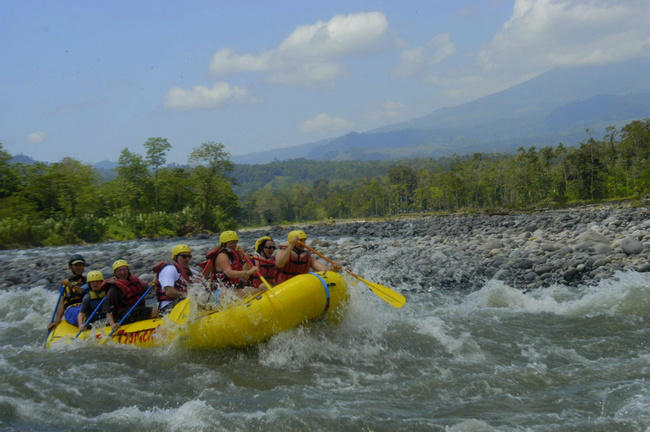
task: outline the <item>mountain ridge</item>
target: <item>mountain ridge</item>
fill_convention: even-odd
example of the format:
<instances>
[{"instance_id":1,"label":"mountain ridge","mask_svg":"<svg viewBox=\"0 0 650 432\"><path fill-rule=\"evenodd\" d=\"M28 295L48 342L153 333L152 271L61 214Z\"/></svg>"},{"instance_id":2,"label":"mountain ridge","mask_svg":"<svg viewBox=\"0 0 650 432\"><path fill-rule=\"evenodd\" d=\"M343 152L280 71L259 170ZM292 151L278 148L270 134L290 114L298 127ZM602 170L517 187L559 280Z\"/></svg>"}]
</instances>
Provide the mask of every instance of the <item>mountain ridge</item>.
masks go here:
<instances>
[{"instance_id":1,"label":"mountain ridge","mask_svg":"<svg viewBox=\"0 0 650 432\"><path fill-rule=\"evenodd\" d=\"M418 157L437 157L478 152L509 152L521 147L557 145L560 141L570 147L589 137L586 129L597 136L609 126L620 127L632 121L650 116L650 59L639 58L625 62L605 65L553 69L525 82L496 93L457 106L438 109L425 116L377 128L364 132L351 132L341 136L296 146L240 155L231 158L234 163L253 164L304 157L315 160L379 160Z\"/></svg>"}]
</instances>

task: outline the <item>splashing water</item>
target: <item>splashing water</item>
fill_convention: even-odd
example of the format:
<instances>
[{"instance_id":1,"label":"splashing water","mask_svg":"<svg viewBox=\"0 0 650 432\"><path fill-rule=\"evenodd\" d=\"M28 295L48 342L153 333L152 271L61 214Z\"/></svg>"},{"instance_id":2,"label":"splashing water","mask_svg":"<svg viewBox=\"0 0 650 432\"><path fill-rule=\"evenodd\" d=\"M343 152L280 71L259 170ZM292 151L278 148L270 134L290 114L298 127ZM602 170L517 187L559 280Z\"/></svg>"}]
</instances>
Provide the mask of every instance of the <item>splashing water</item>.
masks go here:
<instances>
[{"instance_id":1,"label":"splashing water","mask_svg":"<svg viewBox=\"0 0 650 432\"><path fill-rule=\"evenodd\" d=\"M493 280L470 293L429 289L411 291L407 284L391 287L406 294L409 302L401 310L390 307L354 278L345 276L352 292L347 313L339 323L309 323L248 348L212 351L188 351L173 345L154 349L77 342L43 350L46 329L58 294L39 286L26 290L11 289L0 291L0 430L76 430L201 431L205 430L440 431L642 431L650 428L650 276L638 273L620 273L596 286L575 288L557 285L527 293ZM382 282L387 269L364 274L368 280Z\"/></svg>"}]
</instances>

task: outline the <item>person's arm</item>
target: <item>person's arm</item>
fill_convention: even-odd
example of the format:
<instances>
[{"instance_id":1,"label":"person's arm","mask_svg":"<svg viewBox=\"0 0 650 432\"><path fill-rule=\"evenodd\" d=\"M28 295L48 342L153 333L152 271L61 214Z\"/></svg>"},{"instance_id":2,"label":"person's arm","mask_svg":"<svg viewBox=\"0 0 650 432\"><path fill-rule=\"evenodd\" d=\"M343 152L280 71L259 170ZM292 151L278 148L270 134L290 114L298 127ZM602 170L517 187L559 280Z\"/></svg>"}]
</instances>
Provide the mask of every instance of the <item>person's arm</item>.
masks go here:
<instances>
[{"instance_id":1,"label":"person's arm","mask_svg":"<svg viewBox=\"0 0 650 432\"><path fill-rule=\"evenodd\" d=\"M61 321L64 313L63 298L61 298L57 307L57 310L54 321L50 324L48 326L48 331L51 330L57 326Z\"/></svg>"},{"instance_id":2,"label":"person's arm","mask_svg":"<svg viewBox=\"0 0 650 432\"><path fill-rule=\"evenodd\" d=\"M312 255L310 259L310 264L312 269L317 272L333 271L338 272L340 271L342 267L339 263L335 262L330 266L322 264L321 262L317 260L315 256Z\"/></svg>"},{"instance_id":3,"label":"person's arm","mask_svg":"<svg viewBox=\"0 0 650 432\"><path fill-rule=\"evenodd\" d=\"M165 295L171 298L175 299L187 296L187 293L181 291L174 287L176 282L180 276L178 272L174 266L168 265L161 270L158 277L158 281L162 288L161 288Z\"/></svg>"},{"instance_id":4,"label":"person's arm","mask_svg":"<svg viewBox=\"0 0 650 432\"><path fill-rule=\"evenodd\" d=\"M108 320L109 326L115 331L119 329L120 327L119 323L116 322L114 318L114 316L112 312L105 313Z\"/></svg>"},{"instance_id":5,"label":"person's arm","mask_svg":"<svg viewBox=\"0 0 650 432\"><path fill-rule=\"evenodd\" d=\"M258 270L256 266L247 270L243 270L239 271L237 270L233 270L226 253L222 253L217 256L217 266L225 273L228 278L248 278Z\"/></svg>"},{"instance_id":6,"label":"person's arm","mask_svg":"<svg viewBox=\"0 0 650 432\"><path fill-rule=\"evenodd\" d=\"M179 290L173 286L168 285L168 286L163 287L165 293L167 297L172 298L174 299L187 297L187 292L184 292Z\"/></svg>"},{"instance_id":7,"label":"person's arm","mask_svg":"<svg viewBox=\"0 0 650 432\"><path fill-rule=\"evenodd\" d=\"M280 249L277 252L275 258L275 263L276 267L280 268L284 268L284 267L289 260L293 249L294 244L292 243L288 245L284 244L280 245Z\"/></svg>"},{"instance_id":8,"label":"person's arm","mask_svg":"<svg viewBox=\"0 0 650 432\"><path fill-rule=\"evenodd\" d=\"M80 312L78 315L78 328L81 330L86 330L85 324L86 320L87 319L86 314Z\"/></svg>"},{"instance_id":9,"label":"person's arm","mask_svg":"<svg viewBox=\"0 0 650 432\"><path fill-rule=\"evenodd\" d=\"M102 311L106 316L108 320L109 325L114 331L120 328L119 324L115 321L114 312L115 307L119 302L117 296L119 289L112 285L109 286L103 306Z\"/></svg>"},{"instance_id":10,"label":"person's arm","mask_svg":"<svg viewBox=\"0 0 650 432\"><path fill-rule=\"evenodd\" d=\"M82 302L79 314L78 315L78 328L81 330L86 330L84 325L87 318L89 314L88 311L90 307L90 296L91 295L87 294L82 298Z\"/></svg>"}]
</instances>

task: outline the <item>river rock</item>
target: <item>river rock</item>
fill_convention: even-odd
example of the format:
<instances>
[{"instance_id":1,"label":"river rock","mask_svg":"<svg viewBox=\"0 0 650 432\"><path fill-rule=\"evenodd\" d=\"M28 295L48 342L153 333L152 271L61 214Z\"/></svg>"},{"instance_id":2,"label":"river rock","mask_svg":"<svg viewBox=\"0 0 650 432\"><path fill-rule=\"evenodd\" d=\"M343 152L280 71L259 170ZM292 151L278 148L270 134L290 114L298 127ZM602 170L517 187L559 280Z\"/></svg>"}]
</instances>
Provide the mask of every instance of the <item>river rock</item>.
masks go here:
<instances>
[{"instance_id":1,"label":"river rock","mask_svg":"<svg viewBox=\"0 0 650 432\"><path fill-rule=\"evenodd\" d=\"M267 227L239 230L240 245L249 252L259 237L269 234L278 244L285 242L288 232L294 229L303 229L309 236L308 243L324 255L341 263L344 267L363 277L371 275L377 282L391 286L397 290L454 289L474 290L483 286L488 279L497 279L510 286L528 290L557 283L573 286L598 283L601 279L612 277L616 271L650 271L650 242L647 209L605 206L543 211L535 213L434 215L410 218L406 217L380 221L354 220ZM112 243L10 251L0 251L3 267L0 276L0 289L27 288L36 285L44 285L51 289L57 289L56 283L68 274L67 259L73 253L82 253L89 264L85 270L101 270L105 277L112 277L112 263L117 259L127 259L133 273L147 281L153 278L152 267L157 261L169 260L172 245L183 243L191 246L193 254L192 264L196 267L218 242L218 234Z\"/></svg>"},{"instance_id":2,"label":"river rock","mask_svg":"<svg viewBox=\"0 0 650 432\"><path fill-rule=\"evenodd\" d=\"M641 253L643 249L643 245L637 240L633 238L627 237L620 241L620 247L626 255L635 255Z\"/></svg>"}]
</instances>

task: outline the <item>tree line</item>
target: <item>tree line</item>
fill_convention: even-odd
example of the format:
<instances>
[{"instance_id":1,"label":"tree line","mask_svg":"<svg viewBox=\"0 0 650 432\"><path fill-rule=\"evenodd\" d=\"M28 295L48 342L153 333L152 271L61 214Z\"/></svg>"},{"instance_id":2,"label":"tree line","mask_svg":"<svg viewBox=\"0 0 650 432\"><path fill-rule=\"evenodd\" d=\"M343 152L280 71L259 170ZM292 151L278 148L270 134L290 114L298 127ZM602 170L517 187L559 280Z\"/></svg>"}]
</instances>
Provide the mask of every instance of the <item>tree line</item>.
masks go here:
<instances>
[{"instance_id":1,"label":"tree line","mask_svg":"<svg viewBox=\"0 0 650 432\"><path fill-rule=\"evenodd\" d=\"M323 220L329 218L353 218L386 217L409 213L480 211L566 205L579 202L640 197L650 192L650 119L632 121L620 129L608 127L602 140L591 137L576 147L567 147L561 143L554 147L520 149L514 154L493 154L477 153L467 156L392 162L308 162L315 168L310 171L302 168L306 161L275 162L266 166L237 166L236 171L244 171L240 178L253 178L257 187L243 196L241 221L247 225L279 223L283 221Z\"/></svg>"},{"instance_id":2,"label":"tree line","mask_svg":"<svg viewBox=\"0 0 650 432\"><path fill-rule=\"evenodd\" d=\"M568 147L561 143L554 147L520 149L514 154L476 153L472 155L397 161L353 161L321 162L302 159L255 165L234 165L222 144L210 142L193 149L185 166L165 166L167 152L172 148L165 138L151 138L144 144L146 155L134 154L126 148L120 153L115 179L104 181L95 169L69 157L51 165L10 163L11 157L0 145L0 246L4 248L78 243L212 232L243 227L350 218L378 218L411 213L474 211L526 208L610 199L637 198L650 193L650 119L632 121L620 129L608 127L604 137L597 139L591 136L576 147Z\"/></svg>"},{"instance_id":3,"label":"tree line","mask_svg":"<svg viewBox=\"0 0 650 432\"><path fill-rule=\"evenodd\" d=\"M4 248L101 242L108 240L124 240L147 237L184 235L204 231L219 231L225 227L236 225L236 218L240 210L239 201L232 188L236 181L230 174L234 166L222 143L206 142L191 150L187 165L182 167L166 167L166 155L172 146L165 138L155 137L147 140L144 144L146 155L140 155L125 148L120 152L115 179L101 182L101 174L91 166L69 157L51 165L40 162L32 164L10 163L12 156L0 146L0 247Z\"/></svg>"}]
</instances>

